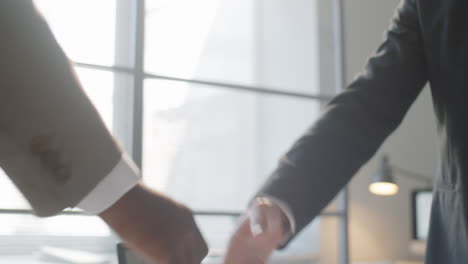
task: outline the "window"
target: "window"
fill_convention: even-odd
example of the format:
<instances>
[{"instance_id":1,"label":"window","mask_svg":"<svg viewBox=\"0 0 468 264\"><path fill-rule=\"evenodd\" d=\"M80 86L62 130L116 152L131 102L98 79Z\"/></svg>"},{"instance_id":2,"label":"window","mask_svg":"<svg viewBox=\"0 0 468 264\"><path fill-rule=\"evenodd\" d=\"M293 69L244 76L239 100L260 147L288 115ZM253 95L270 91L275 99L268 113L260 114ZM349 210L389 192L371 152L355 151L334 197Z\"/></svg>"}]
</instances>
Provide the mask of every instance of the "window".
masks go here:
<instances>
[{"instance_id":1,"label":"window","mask_svg":"<svg viewBox=\"0 0 468 264\"><path fill-rule=\"evenodd\" d=\"M260 185L274 168L279 158L302 132L317 118L321 101L311 99L307 96L318 95L316 27L314 2L302 0L290 4L286 1L216 0L174 0L168 1L146 0L145 69L148 78L144 82L143 170L144 180L152 187L158 189L187 204L196 211L207 212L242 212ZM228 217L212 216L200 216L198 221L213 250L221 252L226 247L229 237L237 223ZM318 220L282 255L314 256L318 250Z\"/></svg>"},{"instance_id":2,"label":"window","mask_svg":"<svg viewBox=\"0 0 468 264\"><path fill-rule=\"evenodd\" d=\"M135 1L119 0L35 0L39 10L44 14L57 38L67 54L74 61L81 82L108 127L142 166L145 182L152 187L164 192L189 205L198 213L197 220L212 249L212 259L221 254L236 224L236 214L242 212L255 191L273 169L279 157L318 115L321 102L318 82L317 27L315 1L299 0L293 3L277 0L267 1L235 0L139 0ZM38 219L26 214L15 214L13 210L28 210L28 205L5 176L0 178L1 192L9 198L0 202L0 208L6 209L0 215L0 244L6 245L3 254L40 252L47 258L48 251L40 246L85 250L107 256L113 256L116 236L98 219L75 212L47 219ZM318 219L280 257L301 256L305 259L314 257L318 250ZM145 49L139 49L138 41L144 44ZM144 2L145 10L137 9Z\"/></svg>"}]
</instances>

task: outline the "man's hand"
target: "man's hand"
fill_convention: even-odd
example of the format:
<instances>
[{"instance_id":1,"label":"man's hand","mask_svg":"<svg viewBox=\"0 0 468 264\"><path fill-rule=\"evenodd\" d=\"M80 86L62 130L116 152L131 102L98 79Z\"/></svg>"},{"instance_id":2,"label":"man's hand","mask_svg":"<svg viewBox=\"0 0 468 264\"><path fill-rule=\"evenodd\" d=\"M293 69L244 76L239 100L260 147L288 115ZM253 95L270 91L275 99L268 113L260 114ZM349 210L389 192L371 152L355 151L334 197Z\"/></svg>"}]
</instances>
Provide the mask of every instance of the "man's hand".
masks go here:
<instances>
[{"instance_id":1,"label":"man's hand","mask_svg":"<svg viewBox=\"0 0 468 264\"><path fill-rule=\"evenodd\" d=\"M273 252L280 244L289 230L288 219L281 209L275 204L264 198L257 198L254 202L246 217L236 231L232 237L224 263L227 264L263 264L267 262Z\"/></svg>"},{"instance_id":2,"label":"man's hand","mask_svg":"<svg viewBox=\"0 0 468 264\"><path fill-rule=\"evenodd\" d=\"M200 232L197 227L191 212L188 208L162 195L152 191L139 184L126 194L118 201L108 209L101 213L100 217L121 236L127 246L143 257L151 263L158 264L200 264L208 251L207 246Z\"/></svg>"}]
</instances>

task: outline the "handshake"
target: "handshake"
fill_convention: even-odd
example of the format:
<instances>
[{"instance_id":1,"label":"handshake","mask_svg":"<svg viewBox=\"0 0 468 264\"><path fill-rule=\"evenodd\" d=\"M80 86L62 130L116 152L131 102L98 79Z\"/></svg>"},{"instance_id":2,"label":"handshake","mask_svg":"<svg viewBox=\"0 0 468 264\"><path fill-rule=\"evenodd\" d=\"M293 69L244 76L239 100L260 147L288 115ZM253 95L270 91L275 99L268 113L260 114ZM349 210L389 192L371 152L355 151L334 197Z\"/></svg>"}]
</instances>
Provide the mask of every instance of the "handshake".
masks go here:
<instances>
[{"instance_id":1,"label":"handshake","mask_svg":"<svg viewBox=\"0 0 468 264\"><path fill-rule=\"evenodd\" d=\"M186 207L174 201L139 184L131 190L112 206L100 214L101 218L118 233L128 246L152 264L200 264L208 252L208 247L201 234L195 222L191 211ZM243 220L231 238L224 262L226 264L261 264L266 263L271 254L290 233L289 221L282 209L268 198L256 198L252 203Z\"/></svg>"}]
</instances>

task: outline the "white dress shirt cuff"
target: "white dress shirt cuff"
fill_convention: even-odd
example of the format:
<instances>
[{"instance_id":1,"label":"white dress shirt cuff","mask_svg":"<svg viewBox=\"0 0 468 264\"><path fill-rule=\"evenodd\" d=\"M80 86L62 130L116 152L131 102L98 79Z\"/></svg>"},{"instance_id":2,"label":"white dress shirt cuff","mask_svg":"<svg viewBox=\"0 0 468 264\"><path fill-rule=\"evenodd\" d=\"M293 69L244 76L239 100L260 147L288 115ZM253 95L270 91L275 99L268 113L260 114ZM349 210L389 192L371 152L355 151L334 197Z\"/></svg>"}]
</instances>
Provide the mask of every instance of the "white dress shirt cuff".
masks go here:
<instances>
[{"instance_id":1,"label":"white dress shirt cuff","mask_svg":"<svg viewBox=\"0 0 468 264\"><path fill-rule=\"evenodd\" d=\"M99 182L91 192L80 201L77 207L85 211L90 214L99 214L108 208L116 202L139 182L141 178L141 174L140 171L133 161L128 155L124 153L121 159L108 175Z\"/></svg>"},{"instance_id":2,"label":"white dress shirt cuff","mask_svg":"<svg viewBox=\"0 0 468 264\"><path fill-rule=\"evenodd\" d=\"M278 206L286 216L288 220L289 224L289 232L285 233L281 244L283 244L287 242L291 236L295 233L296 229L296 223L291 209L289 205L288 205L283 201L275 197L267 195L262 195L258 197L262 197L267 199L272 203Z\"/></svg>"}]
</instances>

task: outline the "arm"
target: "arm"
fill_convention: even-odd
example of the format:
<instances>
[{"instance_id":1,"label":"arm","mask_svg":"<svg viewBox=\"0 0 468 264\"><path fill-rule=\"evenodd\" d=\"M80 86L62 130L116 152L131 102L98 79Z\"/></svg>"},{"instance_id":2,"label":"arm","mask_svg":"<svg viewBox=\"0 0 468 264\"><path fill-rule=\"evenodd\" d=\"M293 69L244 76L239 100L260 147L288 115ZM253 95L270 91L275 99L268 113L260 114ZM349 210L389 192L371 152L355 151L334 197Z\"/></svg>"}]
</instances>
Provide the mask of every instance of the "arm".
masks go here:
<instances>
[{"instance_id":1,"label":"arm","mask_svg":"<svg viewBox=\"0 0 468 264\"><path fill-rule=\"evenodd\" d=\"M36 214L42 216L54 215L67 207L75 207L80 201L86 204L88 195L103 182L121 160L122 152L106 128L92 104L82 89L68 60L54 38L47 24L37 13L31 0L5 0L0 2L0 53L0 164L8 175L31 204ZM207 247L196 225L190 210L184 206L162 195L137 184L127 192L123 190L121 197L116 197L108 204L95 210L101 211L100 217L114 229L130 247L134 249L153 263L200 263L207 252ZM140 173L129 170L128 174Z\"/></svg>"},{"instance_id":2,"label":"arm","mask_svg":"<svg viewBox=\"0 0 468 264\"><path fill-rule=\"evenodd\" d=\"M318 122L299 139L281 160L277 168L260 192L278 198L290 206L295 218L298 232L315 217L350 179L365 162L373 155L390 133L398 127L407 111L427 81L426 65L418 19L416 0L403 0L396 13L386 37L375 55L371 57L364 71L349 86L345 91L330 102Z\"/></svg>"},{"instance_id":3,"label":"arm","mask_svg":"<svg viewBox=\"0 0 468 264\"><path fill-rule=\"evenodd\" d=\"M122 156L122 152L103 123L94 107L83 90L70 63L53 36L46 22L38 15L31 0L6 0L0 2L0 34L2 38L0 45L1 58L0 63L0 164L32 206L36 214L43 216L53 215L65 208L74 206L112 170Z\"/></svg>"},{"instance_id":4,"label":"arm","mask_svg":"<svg viewBox=\"0 0 468 264\"><path fill-rule=\"evenodd\" d=\"M280 161L278 166L266 183L258 192L257 196L265 195L277 198L289 206L294 216L296 227L296 233L301 231L307 224L317 216L320 212L357 171L376 151L388 135L398 127L408 109L427 81L426 65L418 19L417 4L416 0L403 0L398 8L386 37L374 56L370 58L364 71L350 84L348 88L329 103L321 117L292 147Z\"/></svg>"}]
</instances>

